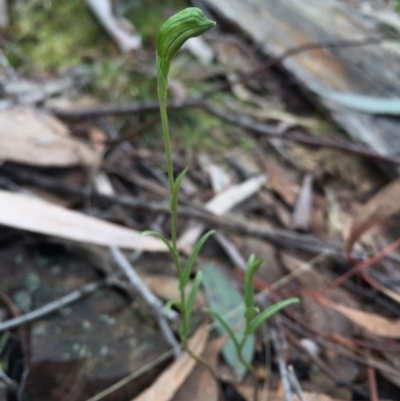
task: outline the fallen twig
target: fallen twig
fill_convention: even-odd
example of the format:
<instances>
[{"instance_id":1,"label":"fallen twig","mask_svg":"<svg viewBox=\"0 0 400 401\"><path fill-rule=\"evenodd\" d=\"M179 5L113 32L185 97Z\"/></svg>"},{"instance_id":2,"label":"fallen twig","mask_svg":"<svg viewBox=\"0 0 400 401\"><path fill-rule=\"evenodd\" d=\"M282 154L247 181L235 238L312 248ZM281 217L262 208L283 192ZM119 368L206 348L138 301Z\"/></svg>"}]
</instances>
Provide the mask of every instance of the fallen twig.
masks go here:
<instances>
[{"instance_id":1,"label":"fallen twig","mask_svg":"<svg viewBox=\"0 0 400 401\"><path fill-rule=\"evenodd\" d=\"M20 316L5 321L0 323L0 332L18 327L19 326L23 325L55 312L63 307L75 302L87 295L92 293L105 286L112 285L113 281L113 277L108 277L101 281L92 282L85 285L79 289L72 292L61 298L47 304L46 304L39 308Z\"/></svg>"},{"instance_id":2,"label":"fallen twig","mask_svg":"<svg viewBox=\"0 0 400 401\"><path fill-rule=\"evenodd\" d=\"M368 384L369 382L370 400L372 401L379 401L378 389L377 386L375 370L372 366L368 366L367 368Z\"/></svg>"},{"instance_id":3,"label":"fallen twig","mask_svg":"<svg viewBox=\"0 0 400 401\"><path fill-rule=\"evenodd\" d=\"M220 110L207 103L205 103L199 106L211 114L231 124L268 137L269 138L278 139L284 141L294 142L308 147L317 148L327 148L337 150L346 153L356 155L369 160L394 164L400 164L400 158L382 155L368 150L348 142L340 142L328 140L322 140L315 137L294 132L290 132L283 134L279 128L275 126L257 122L257 121L247 118L240 118L226 112L226 110Z\"/></svg>"},{"instance_id":4,"label":"fallen twig","mask_svg":"<svg viewBox=\"0 0 400 401\"><path fill-rule=\"evenodd\" d=\"M119 105L102 105L90 108L83 108L68 110L52 108L47 109L47 111L62 119L71 120L105 117L106 116L113 116L130 115L150 113L159 111L159 104L155 101L145 103L130 103ZM178 110L190 107L198 107L202 105L204 101L194 98L196 99L188 99L172 102L167 104L168 110Z\"/></svg>"},{"instance_id":5,"label":"fallen twig","mask_svg":"<svg viewBox=\"0 0 400 401\"><path fill-rule=\"evenodd\" d=\"M299 381L292 365L289 365L287 369L288 369L289 377L290 382L293 389L296 393L301 401L307 401L305 397L304 393L302 389Z\"/></svg>"},{"instance_id":6,"label":"fallen twig","mask_svg":"<svg viewBox=\"0 0 400 401\"><path fill-rule=\"evenodd\" d=\"M7 388L11 391L16 391L17 387L17 382L12 379L8 377L1 367L0 368L0 382L3 382Z\"/></svg>"},{"instance_id":7,"label":"fallen twig","mask_svg":"<svg viewBox=\"0 0 400 401\"><path fill-rule=\"evenodd\" d=\"M294 332L300 336L305 338L309 337L311 332L314 341L318 343L323 347L327 348L334 353L353 360L366 366L370 366L381 371L384 371L393 376L400 377L400 372L393 368L377 360L363 357L345 349L341 346L337 345L325 338L323 334L307 326L303 319L297 319L297 315L292 313L293 312L289 310L284 311L294 319L295 323L283 314L280 317L282 322L290 332ZM392 350L383 349L383 351L390 352L398 352L398 349L390 349Z\"/></svg>"},{"instance_id":8,"label":"fallen twig","mask_svg":"<svg viewBox=\"0 0 400 401\"><path fill-rule=\"evenodd\" d=\"M290 132L283 135L279 128L275 126L257 122L248 118L239 118L232 115L223 110L218 109L203 100L198 98L169 103L167 106L169 110L179 110L184 108L195 107L200 108L221 119L226 122L265 136L271 138L289 142L294 142L307 147L316 148L325 148L337 150L346 153L356 155L363 158L377 162L381 162L393 164L400 164L400 157L387 156L361 148L349 142L340 142L328 140L324 140L295 132ZM148 113L158 111L158 102L150 102L148 103L134 103L116 106L100 106L89 109L69 110L49 109L50 112L61 118L68 119L73 119L94 118L109 115L120 115Z\"/></svg>"},{"instance_id":9,"label":"fallen twig","mask_svg":"<svg viewBox=\"0 0 400 401\"><path fill-rule=\"evenodd\" d=\"M284 354L286 350L287 346L285 341L282 336L282 334L278 332L275 328L270 328L270 335L272 343L274 347L279 370L283 386L285 398L286 401L294 401L292 396L288 370L284 358Z\"/></svg>"},{"instance_id":10,"label":"fallen twig","mask_svg":"<svg viewBox=\"0 0 400 401\"><path fill-rule=\"evenodd\" d=\"M265 239L265 240L283 248L305 252L308 254L319 254L323 252L332 257L338 262L343 263L347 261L343 244L335 245L326 241L322 241L311 235L306 235L280 229L272 229L253 224L229 214L218 216L211 213L198 207L186 206L181 206L179 210L180 216L193 218L206 223L211 228L218 228L233 232L236 234L244 234ZM67 185L60 180L51 178L19 168L4 165L0 167L0 172L4 171L16 181L20 183L35 185L41 188L57 193L65 195L75 195L85 198L89 197L108 204L118 204L137 211L142 210L158 213L169 214L168 204L164 202L157 202L141 199L126 195L104 195L89 191L85 188L71 185ZM361 256L353 254L354 259Z\"/></svg>"},{"instance_id":11,"label":"fallen twig","mask_svg":"<svg viewBox=\"0 0 400 401\"><path fill-rule=\"evenodd\" d=\"M233 85L246 82L258 75L279 64L283 61L288 58L307 51L324 48L335 48L354 47L378 44L386 40L386 38L367 38L361 41L326 41L304 44L304 45L289 49L279 56L268 61L261 66L231 82L227 82L216 86L203 94L200 97L171 103L167 104L169 109L181 109L187 107L197 107L202 105L204 100L216 93L229 88ZM159 110L158 102L152 102L147 104L134 103L116 106L102 106L89 109L69 110L65 110L50 108L47 110L61 118L70 119L92 118L110 115L121 115L154 112Z\"/></svg>"},{"instance_id":12,"label":"fallen twig","mask_svg":"<svg viewBox=\"0 0 400 401\"><path fill-rule=\"evenodd\" d=\"M181 349L168 323L163 303L152 293L142 281L131 264L120 250L115 247L110 247L109 249L112 256L117 265L123 270L133 288L138 292L150 307L152 310L162 333L167 342L173 349L175 358L178 358L181 354Z\"/></svg>"},{"instance_id":13,"label":"fallen twig","mask_svg":"<svg viewBox=\"0 0 400 401\"><path fill-rule=\"evenodd\" d=\"M319 367L323 371L330 377L332 378L336 385L341 386L345 386L349 388L356 394L367 399L369 398L369 394L362 389L358 386L350 382L343 379L335 372L327 366L325 362L323 362L320 358L316 356L300 343L294 335L289 331L285 330L286 335L289 341L297 348L301 351Z\"/></svg>"}]
</instances>

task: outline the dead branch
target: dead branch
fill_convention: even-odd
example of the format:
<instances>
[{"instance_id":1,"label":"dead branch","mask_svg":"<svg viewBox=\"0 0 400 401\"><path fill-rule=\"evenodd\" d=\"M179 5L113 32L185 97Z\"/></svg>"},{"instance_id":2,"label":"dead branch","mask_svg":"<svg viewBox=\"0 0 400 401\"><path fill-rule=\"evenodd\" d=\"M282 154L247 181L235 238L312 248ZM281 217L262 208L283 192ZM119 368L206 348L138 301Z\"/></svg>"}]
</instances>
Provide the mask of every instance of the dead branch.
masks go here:
<instances>
[{"instance_id":1,"label":"dead branch","mask_svg":"<svg viewBox=\"0 0 400 401\"><path fill-rule=\"evenodd\" d=\"M211 213L198 207L186 206L180 206L179 213L181 217L189 217L207 223L210 228L217 228L238 234L243 234L252 236L262 238L271 243L283 248L312 255L323 253L341 263L345 263L347 260L343 244L333 244L326 241L322 241L311 235L305 235L281 229L272 229L253 224L229 214L222 216L218 216ZM34 185L47 190L64 195L75 195L87 199L88 197L97 200L106 204L117 204L135 210L143 210L160 214L170 214L169 208L167 202L157 202L145 200L126 195L105 195L92 192L85 188L71 185L67 185L60 180L51 178L19 168L4 165L0 167L0 171L6 172L14 180L20 183ZM361 256L352 254L355 259Z\"/></svg>"},{"instance_id":2,"label":"dead branch","mask_svg":"<svg viewBox=\"0 0 400 401\"><path fill-rule=\"evenodd\" d=\"M172 347L176 359L181 355L181 349L168 323L163 303L150 291L140 278L133 267L121 251L115 247L110 247L109 250L115 262L125 274L133 288L137 291L151 309L163 335L168 344Z\"/></svg>"},{"instance_id":3,"label":"dead branch","mask_svg":"<svg viewBox=\"0 0 400 401\"><path fill-rule=\"evenodd\" d=\"M289 365L287 369L288 369L289 377L290 382L292 387L298 396L300 400L301 401L307 401L306 399L303 391L294 369L292 365Z\"/></svg>"},{"instance_id":4,"label":"dead branch","mask_svg":"<svg viewBox=\"0 0 400 401\"><path fill-rule=\"evenodd\" d=\"M281 332L278 333L277 329L270 327L270 334L271 340L275 350L276 356L277 361L282 382L285 396L285 401L293 401L289 377L289 373L284 359L284 354L287 348L287 344L283 337Z\"/></svg>"},{"instance_id":5,"label":"dead branch","mask_svg":"<svg viewBox=\"0 0 400 401\"><path fill-rule=\"evenodd\" d=\"M112 277L107 277L106 279L86 284L82 287L54 301L44 305L41 307L25 314L5 321L0 323L0 332L18 327L19 326L26 324L43 317L49 314L53 313L62 308L73 303L105 286L112 285Z\"/></svg>"},{"instance_id":6,"label":"dead branch","mask_svg":"<svg viewBox=\"0 0 400 401\"><path fill-rule=\"evenodd\" d=\"M272 139L278 139L284 141L293 142L312 148L326 148L340 151L344 153L355 155L363 158L377 162L381 162L395 164L400 164L400 157L394 157L386 156L367 150L348 142L340 142L328 140L323 140L310 136L294 132L289 132L284 134L275 126L257 122L248 118L238 118L224 111L219 110L211 105L205 103L200 106L205 110L224 121L255 133L260 134Z\"/></svg>"},{"instance_id":7,"label":"dead branch","mask_svg":"<svg viewBox=\"0 0 400 401\"><path fill-rule=\"evenodd\" d=\"M194 107L201 108L224 121L255 133L260 134L272 139L276 139L289 142L294 142L307 147L314 148L327 148L358 156L376 162L380 162L392 164L400 164L400 158L382 155L362 148L349 142L340 142L328 140L323 140L296 132L290 132L283 134L276 126L258 122L247 118L238 118L224 111L218 109L200 99L189 99L177 102L170 103L167 109L174 110L179 110L185 108ZM68 119L94 118L109 115L121 115L147 113L158 111L158 102L151 102L149 103L134 103L117 106L102 106L90 109L70 110L66 110L50 109L49 111L61 118Z\"/></svg>"},{"instance_id":8,"label":"dead branch","mask_svg":"<svg viewBox=\"0 0 400 401\"><path fill-rule=\"evenodd\" d=\"M356 394L368 400L369 396L361 387L357 386L350 382L343 379L335 372L324 362L318 357L314 355L305 347L304 347L290 331L285 330L286 335L290 343L291 343L311 360L323 371L330 377L331 377L338 386L345 386L349 388Z\"/></svg>"}]
</instances>

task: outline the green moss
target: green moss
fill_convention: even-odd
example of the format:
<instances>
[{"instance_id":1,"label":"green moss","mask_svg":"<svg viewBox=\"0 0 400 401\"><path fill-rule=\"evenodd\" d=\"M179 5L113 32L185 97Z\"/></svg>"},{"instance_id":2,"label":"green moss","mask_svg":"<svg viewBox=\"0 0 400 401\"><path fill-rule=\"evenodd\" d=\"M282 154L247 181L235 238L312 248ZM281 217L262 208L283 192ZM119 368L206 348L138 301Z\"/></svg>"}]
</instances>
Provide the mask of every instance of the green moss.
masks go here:
<instances>
[{"instance_id":1,"label":"green moss","mask_svg":"<svg viewBox=\"0 0 400 401\"><path fill-rule=\"evenodd\" d=\"M11 29L12 41L15 45L17 52L23 53L24 57L28 59L31 66L38 71L42 71L60 68L64 69L82 62L85 57L85 53L94 49L99 52L103 51L110 43L108 38L92 15L85 2L81 0L58 1L54 0L41 1L30 0L15 5L12 10L14 23Z\"/></svg>"}]
</instances>

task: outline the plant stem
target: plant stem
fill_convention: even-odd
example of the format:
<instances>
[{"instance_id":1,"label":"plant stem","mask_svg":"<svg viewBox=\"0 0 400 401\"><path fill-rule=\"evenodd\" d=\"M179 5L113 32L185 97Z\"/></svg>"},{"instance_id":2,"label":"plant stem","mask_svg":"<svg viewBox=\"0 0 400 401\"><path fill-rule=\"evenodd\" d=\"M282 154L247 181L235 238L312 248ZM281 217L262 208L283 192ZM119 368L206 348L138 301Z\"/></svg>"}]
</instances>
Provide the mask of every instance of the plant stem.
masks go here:
<instances>
[{"instance_id":1,"label":"plant stem","mask_svg":"<svg viewBox=\"0 0 400 401\"><path fill-rule=\"evenodd\" d=\"M247 368L253 377L254 385L254 390L253 399L254 401L258 401L258 399L259 385L256 371L253 366L244 359L242 354L244 345L245 345L247 339L246 335L242 340L237 350L237 354L240 362Z\"/></svg>"},{"instance_id":2,"label":"plant stem","mask_svg":"<svg viewBox=\"0 0 400 401\"><path fill-rule=\"evenodd\" d=\"M159 103L162 126L163 136L166 154L167 162L167 170L169 182L170 190L171 195L174 188L174 181L173 170L172 155L170 138L169 134L169 130L167 110L166 104L167 94L168 78L164 76L163 72L158 67L158 89ZM176 249L177 243L177 206L170 201L171 219L171 237L172 245L173 249Z\"/></svg>"},{"instance_id":3,"label":"plant stem","mask_svg":"<svg viewBox=\"0 0 400 401\"><path fill-rule=\"evenodd\" d=\"M168 78L163 72L159 64L157 70L159 104L164 142L167 162L167 168L170 190L170 202L171 224L171 236L172 248L175 252L172 256L177 270L179 281L182 282L183 271L180 262L180 257L177 248L177 224L178 214L177 205L172 200L172 192L174 188L173 164L172 159L171 143L169 133L168 117L166 103L167 96ZM189 329L186 317L186 301L185 288L180 285L179 287L182 318L181 342L185 345L187 338L187 334Z\"/></svg>"},{"instance_id":4,"label":"plant stem","mask_svg":"<svg viewBox=\"0 0 400 401\"><path fill-rule=\"evenodd\" d=\"M187 347L187 342L183 342L182 345L183 350L192 358L199 363L201 363L208 371L215 382L221 395L223 394L223 391L217 375L216 374L213 367L203 358L200 356L192 352L188 346Z\"/></svg>"}]
</instances>

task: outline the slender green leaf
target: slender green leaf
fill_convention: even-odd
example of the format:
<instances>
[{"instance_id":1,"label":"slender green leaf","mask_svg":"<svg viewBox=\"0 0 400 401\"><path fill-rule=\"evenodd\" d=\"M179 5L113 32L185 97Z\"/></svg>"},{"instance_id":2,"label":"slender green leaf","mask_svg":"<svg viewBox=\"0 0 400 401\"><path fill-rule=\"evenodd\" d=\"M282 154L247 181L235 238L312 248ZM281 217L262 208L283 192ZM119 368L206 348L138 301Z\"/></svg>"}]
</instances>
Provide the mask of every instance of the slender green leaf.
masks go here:
<instances>
[{"instance_id":1,"label":"slender green leaf","mask_svg":"<svg viewBox=\"0 0 400 401\"><path fill-rule=\"evenodd\" d=\"M212 230L204 234L196 244L186 264L180 284L183 289L187 284L189 280L194 264L199 253L201 249L206 241L211 235L215 233L215 232L216 231Z\"/></svg>"},{"instance_id":2,"label":"slender green leaf","mask_svg":"<svg viewBox=\"0 0 400 401\"><path fill-rule=\"evenodd\" d=\"M262 312L253 319L248 326L246 330L247 334L251 334L255 332L262 323L271 317L282 309L292 304L300 302L299 298L290 298L279 302L273 305Z\"/></svg>"},{"instance_id":3,"label":"slender green leaf","mask_svg":"<svg viewBox=\"0 0 400 401\"><path fill-rule=\"evenodd\" d=\"M245 304L247 309L254 307L254 292L253 279L256 272L262 263L264 258L260 257L255 260L255 257L252 253L249 258L246 268L245 277L245 284L244 288L245 298Z\"/></svg>"},{"instance_id":4,"label":"slender green leaf","mask_svg":"<svg viewBox=\"0 0 400 401\"><path fill-rule=\"evenodd\" d=\"M179 302L177 301L168 301L164 307L165 314L168 316L173 306L177 307L180 311L181 310L181 306Z\"/></svg>"},{"instance_id":5,"label":"slender green leaf","mask_svg":"<svg viewBox=\"0 0 400 401\"><path fill-rule=\"evenodd\" d=\"M229 336L232 340L235 345L236 349L239 351L240 346L235 334L226 321L216 312L211 309L205 307L204 311L208 313L216 320L221 324L228 334Z\"/></svg>"},{"instance_id":6,"label":"slender green leaf","mask_svg":"<svg viewBox=\"0 0 400 401\"><path fill-rule=\"evenodd\" d=\"M203 285L210 309L222 316L231 329L234 333L238 344L242 341L245 329L243 316L245 311L243 297L230 283L228 279L213 265L207 264L200 267L203 272ZM235 345L233 341L229 339L222 350L223 357L238 377L243 377L247 369L238 358ZM247 363L251 363L254 354L255 344L254 335L250 335L243 347L242 357ZM228 334L227 330L218 322L217 329L218 333L222 336Z\"/></svg>"},{"instance_id":7,"label":"slender green leaf","mask_svg":"<svg viewBox=\"0 0 400 401\"><path fill-rule=\"evenodd\" d=\"M192 313L194 305L199 288L202 281L202 273L200 270L196 275L193 284L192 288L187 301L186 303L185 312L186 316L185 317L188 323L190 321L190 317Z\"/></svg>"},{"instance_id":8,"label":"slender green leaf","mask_svg":"<svg viewBox=\"0 0 400 401\"><path fill-rule=\"evenodd\" d=\"M171 244L169 240L167 240L164 236L160 234L155 231L151 230L146 230L141 233L141 236L146 236L150 235L154 236L162 241L168 248L171 255L173 256L175 255L175 251L173 249Z\"/></svg>"},{"instance_id":9,"label":"slender green leaf","mask_svg":"<svg viewBox=\"0 0 400 401\"><path fill-rule=\"evenodd\" d=\"M188 170L189 166L188 166L179 174L174 183L173 188L171 188L171 199L170 204L171 210L175 210L177 206L178 202L179 192L182 181Z\"/></svg>"}]
</instances>

